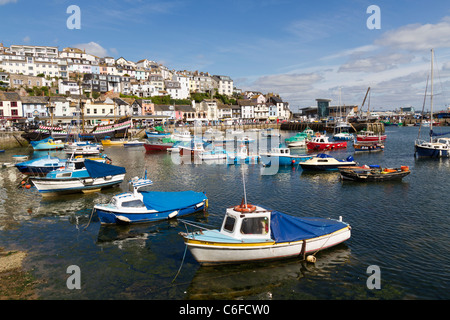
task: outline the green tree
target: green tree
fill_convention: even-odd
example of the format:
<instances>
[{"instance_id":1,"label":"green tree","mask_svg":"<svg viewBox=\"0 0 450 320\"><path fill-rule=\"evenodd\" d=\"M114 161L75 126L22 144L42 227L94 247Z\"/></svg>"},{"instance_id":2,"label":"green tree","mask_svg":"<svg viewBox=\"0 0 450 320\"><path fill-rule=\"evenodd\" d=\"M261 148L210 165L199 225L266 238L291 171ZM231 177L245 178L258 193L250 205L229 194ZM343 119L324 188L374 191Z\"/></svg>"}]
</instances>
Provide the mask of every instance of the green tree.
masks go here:
<instances>
[{"instance_id":1,"label":"green tree","mask_svg":"<svg viewBox=\"0 0 450 320\"><path fill-rule=\"evenodd\" d=\"M100 95L100 93L96 91L93 91L92 93L92 97L93 99L97 99Z\"/></svg>"}]
</instances>

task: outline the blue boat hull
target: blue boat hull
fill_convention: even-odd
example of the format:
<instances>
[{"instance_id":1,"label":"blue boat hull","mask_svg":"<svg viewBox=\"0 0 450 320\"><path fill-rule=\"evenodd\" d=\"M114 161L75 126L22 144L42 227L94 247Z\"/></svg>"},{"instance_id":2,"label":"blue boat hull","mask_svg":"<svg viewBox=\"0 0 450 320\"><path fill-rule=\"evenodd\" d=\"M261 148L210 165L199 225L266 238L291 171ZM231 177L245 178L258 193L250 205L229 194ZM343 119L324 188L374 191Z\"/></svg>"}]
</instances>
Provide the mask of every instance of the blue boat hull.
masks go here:
<instances>
[{"instance_id":1,"label":"blue boat hull","mask_svg":"<svg viewBox=\"0 0 450 320\"><path fill-rule=\"evenodd\" d=\"M416 155L419 157L437 158L444 157L450 157L449 150L439 150L431 148L428 148L417 146L415 148Z\"/></svg>"},{"instance_id":2,"label":"blue boat hull","mask_svg":"<svg viewBox=\"0 0 450 320\"><path fill-rule=\"evenodd\" d=\"M297 165L303 162L312 158L311 156L300 157L288 156L261 156L261 160L264 166L267 166L276 165L277 161L279 166L292 166Z\"/></svg>"},{"instance_id":3,"label":"blue boat hull","mask_svg":"<svg viewBox=\"0 0 450 320\"><path fill-rule=\"evenodd\" d=\"M24 165L16 165L17 169L22 173L28 175L45 175L52 171L53 171L59 168L64 165L54 166L32 167L30 166Z\"/></svg>"},{"instance_id":4,"label":"blue boat hull","mask_svg":"<svg viewBox=\"0 0 450 320\"><path fill-rule=\"evenodd\" d=\"M166 220L172 218L170 217L175 211L179 212L173 217L180 217L188 215L197 212L202 211L206 209L206 205L204 203L202 206L198 206L194 205L180 209L176 209L159 212L145 213L138 213L138 214L109 211L102 209L96 208L95 210L102 225L103 224L115 224L128 223L132 224L139 223L145 223ZM126 221L119 217L124 217L130 221Z\"/></svg>"}]
</instances>

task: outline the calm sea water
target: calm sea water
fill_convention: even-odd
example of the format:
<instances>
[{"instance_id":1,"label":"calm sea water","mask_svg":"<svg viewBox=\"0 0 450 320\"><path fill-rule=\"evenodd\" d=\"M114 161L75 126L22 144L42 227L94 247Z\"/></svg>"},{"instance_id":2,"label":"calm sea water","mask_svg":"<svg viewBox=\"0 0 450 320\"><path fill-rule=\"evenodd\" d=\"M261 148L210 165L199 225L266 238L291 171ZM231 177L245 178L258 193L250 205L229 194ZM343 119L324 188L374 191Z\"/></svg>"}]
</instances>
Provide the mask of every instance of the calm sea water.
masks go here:
<instances>
[{"instance_id":1,"label":"calm sea water","mask_svg":"<svg viewBox=\"0 0 450 320\"><path fill-rule=\"evenodd\" d=\"M352 238L345 243L317 254L317 263L309 264L296 260L233 266L201 267L187 250L178 232L185 231L184 223L175 220L137 226L101 227L95 215L90 219L93 204L108 202L113 195L128 190L126 181L120 187L86 195L72 195L44 200L34 188L28 190L17 187L22 177L15 167L0 169L0 246L8 250L27 250L25 268L41 281L36 290L41 299L245 299L282 300L303 299L449 299L450 269L450 220L446 198L450 185L450 164L448 159L432 160L415 159L413 145L418 132L416 127L386 127L387 137L385 152L353 156L361 164L379 164L383 166L409 166L412 173L400 182L372 183L341 182L338 173L307 173L298 168L282 168L274 175L264 175L260 164L239 166L179 163L168 153L147 153L141 148L109 147L105 151L115 164L127 167L127 179L142 175L145 169L155 184L147 190L170 191L192 190L205 192L210 200L208 212L191 215L186 220L201 222L219 228L226 207L240 203L243 195L242 175L244 171L248 201L294 215L338 218L340 216L352 226ZM69 275L66 268L75 264L81 269L81 290L68 290L66 283ZM381 289L367 289L368 267L375 265L381 269ZM14 149L0 155L0 162L11 162L11 155L31 153L26 149ZM351 143L347 150L329 152L336 158L345 158L354 153ZM296 132L282 132L282 141Z\"/></svg>"}]
</instances>

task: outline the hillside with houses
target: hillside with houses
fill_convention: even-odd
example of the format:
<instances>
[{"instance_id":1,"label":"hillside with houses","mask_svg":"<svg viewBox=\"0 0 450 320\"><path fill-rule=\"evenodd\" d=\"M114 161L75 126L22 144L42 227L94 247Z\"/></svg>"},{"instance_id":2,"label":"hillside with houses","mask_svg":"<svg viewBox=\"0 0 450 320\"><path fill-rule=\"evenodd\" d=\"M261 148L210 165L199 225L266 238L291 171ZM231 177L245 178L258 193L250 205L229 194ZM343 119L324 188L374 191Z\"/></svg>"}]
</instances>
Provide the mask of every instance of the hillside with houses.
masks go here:
<instances>
[{"instance_id":1,"label":"hillside with houses","mask_svg":"<svg viewBox=\"0 0 450 320\"><path fill-rule=\"evenodd\" d=\"M246 91L236 88L232 79L226 75L215 75L205 72L184 70L180 71L172 70L163 65L147 59L134 62L124 58L98 57L76 48L65 48L60 52L57 47L41 46L13 45L6 47L0 44L0 120L2 126L9 126L15 123L33 123L46 121L50 118L54 119L56 124L64 125L72 123L83 114L88 125L96 125L107 119L127 116L142 120L181 122L234 123L282 121L293 117L288 104L278 94Z\"/></svg>"}]
</instances>

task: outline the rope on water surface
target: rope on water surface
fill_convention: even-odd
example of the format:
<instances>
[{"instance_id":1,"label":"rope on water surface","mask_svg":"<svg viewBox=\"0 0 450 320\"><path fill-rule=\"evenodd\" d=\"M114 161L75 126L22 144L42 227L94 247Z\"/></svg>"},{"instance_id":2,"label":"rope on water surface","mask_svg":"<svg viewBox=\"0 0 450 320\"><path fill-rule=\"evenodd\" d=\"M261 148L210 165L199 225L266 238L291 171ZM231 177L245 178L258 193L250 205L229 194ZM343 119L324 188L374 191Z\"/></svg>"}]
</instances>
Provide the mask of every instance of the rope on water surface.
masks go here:
<instances>
[{"instance_id":1,"label":"rope on water surface","mask_svg":"<svg viewBox=\"0 0 450 320\"><path fill-rule=\"evenodd\" d=\"M187 244L185 244L185 248L181 264L177 272L177 273L171 283L173 284L173 283L176 279L178 276L184 263L184 260L186 255L187 249ZM185 222L186 233L188 233L187 225Z\"/></svg>"}]
</instances>

